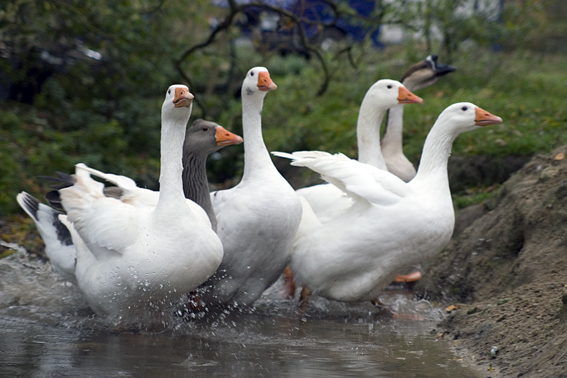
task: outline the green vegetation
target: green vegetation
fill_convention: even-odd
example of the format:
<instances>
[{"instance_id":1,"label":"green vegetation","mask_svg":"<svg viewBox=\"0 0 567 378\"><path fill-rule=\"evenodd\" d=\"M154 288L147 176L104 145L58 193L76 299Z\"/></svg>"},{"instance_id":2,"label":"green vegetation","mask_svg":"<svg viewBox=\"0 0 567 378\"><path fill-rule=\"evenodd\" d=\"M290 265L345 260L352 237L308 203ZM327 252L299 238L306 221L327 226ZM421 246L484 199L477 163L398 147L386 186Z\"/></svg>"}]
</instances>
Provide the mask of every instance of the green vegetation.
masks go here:
<instances>
[{"instance_id":1,"label":"green vegetation","mask_svg":"<svg viewBox=\"0 0 567 378\"><path fill-rule=\"evenodd\" d=\"M567 92L567 74L561 66L567 64L567 57L524 55L503 53L497 54L478 48L454 61L459 71L442 79L434 85L417 93L424 99L424 104L406 106L404 116L406 154L417 164L426 134L440 112L453 102L469 101L505 119L503 124L461 135L455 142L454 153L458 154L502 156L507 155L529 155L541 151L548 151L566 142L565 128L567 120L567 111L563 105L563 99ZM318 148L334 152L339 150L354 157L356 148L355 127L358 107L368 87L379 78L398 78L408 65L413 63L406 58L381 52L368 57L361 70L348 72L346 66L336 78L323 98L315 98L313 91L309 86L301 83L313 83L309 78L312 73L308 69L298 76L277 78L282 92L290 87L291 93L271 95L266 101L264 116L266 126L266 138L275 149ZM272 123L277 124L286 123L285 130L273 129ZM280 131L285 133L286 138L282 138ZM372 61L382 62L375 66Z\"/></svg>"},{"instance_id":2,"label":"green vegetation","mask_svg":"<svg viewBox=\"0 0 567 378\"><path fill-rule=\"evenodd\" d=\"M31 104L5 100L0 103L0 216L19 212L14 196L23 189L41 198L47 187L36 175L49 175L56 171L72 172L74 163L82 162L102 170L131 176L142 186L156 188L159 169L159 124L161 101L168 85L185 81L174 65L186 48L204 40L209 28L206 17L223 13L205 0L196 0L187 5L170 2L117 2L112 6L91 1L77 1L67 7L55 7L55 2L9 2L0 12L0 37L21 59L21 66L0 58L0 83L25 81L29 68L38 61L38 49L64 40L70 46L73 37L79 36L88 48L103 53L102 62L79 60L65 69L51 74ZM374 81L383 78L399 78L407 67L433 52L440 52L440 61L447 62L442 42L429 41L431 51L419 40L381 50L373 50L367 46L350 46L349 55L338 53L346 44L324 54L331 78L326 93L317 97L322 78L320 62L289 54L284 58L274 52L258 53L253 45L234 43L238 30L231 28L212 45L196 52L182 66L192 81L191 90L201 102L194 108L193 119L203 115L241 134L239 87L245 72L253 66L262 65L269 69L279 89L267 95L263 112L264 136L269 150L291 151L305 149L316 149L356 156L356 121L361 99ZM458 51L451 50L452 62L459 69L433 86L417 92L425 104L405 106L405 153L414 163L418 163L425 136L440 112L454 102L469 101L504 119L504 123L461 135L455 142L453 153L458 155L529 156L567 143L567 109L563 101L567 96L567 56L517 50L496 53L490 50L490 39L459 41ZM225 159L210 161L210 180L215 183L222 183L239 175L242 168L242 145L221 150ZM476 188L461 204L472 203L490 198L493 194Z\"/></svg>"},{"instance_id":3,"label":"green vegetation","mask_svg":"<svg viewBox=\"0 0 567 378\"><path fill-rule=\"evenodd\" d=\"M497 201L499 189L500 185L491 185L493 186L478 188L467 188L463 193L459 193L456 195L454 195L454 206L458 209L462 209L469 206L480 203L485 203L487 207L491 210L495 208Z\"/></svg>"}]
</instances>

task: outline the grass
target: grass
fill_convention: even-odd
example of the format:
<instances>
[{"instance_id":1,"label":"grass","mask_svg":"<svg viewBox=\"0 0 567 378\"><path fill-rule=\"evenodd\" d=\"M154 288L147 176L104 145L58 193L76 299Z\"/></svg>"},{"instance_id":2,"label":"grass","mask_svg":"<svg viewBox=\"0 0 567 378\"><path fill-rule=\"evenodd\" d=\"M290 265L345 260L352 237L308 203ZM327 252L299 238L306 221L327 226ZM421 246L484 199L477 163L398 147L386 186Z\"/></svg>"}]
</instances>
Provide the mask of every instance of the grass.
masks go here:
<instances>
[{"instance_id":1,"label":"grass","mask_svg":"<svg viewBox=\"0 0 567 378\"><path fill-rule=\"evenodd\" d=\"M503 118L503 123L460 135L453 145L453 155L482 156L531 155L548 152L567 143L567 108L564 100L567 96L567 55L547 55L523 52L495 53L477 46L465 48L452 64L458 67L456 72L442 78L434 86L415 92L424 99L423 105L406 105L404 117L404 151L417 166L426 135L440 112L452 103L463 101L472 102L486 110ZM383 51L352 48L357 67L353 67L346 59L330 59L331 82L325 95L317 96L322 77L320 65L314 60L306 61L298 57L281 57L275 54L265 59L244 47L239 50L238 65L244 70L257 65L264 65L269 69L279 89L267 95L263 112L264 138L269 150L292 151L307 149L344 153L352 158L357 157L356 122L361 101L369 87L377 80L384 78L399 78L409 66L428 54L418 46L398 46ZM116 169L137 179L143 185L154 187L159 168L159 157L149 150L146 154L130 154L121 141L123 130L133 127L116 120L91 125L75 135L58 131L65 129L55 122L57 110L41 110L12 104L1 112L0 131L0 154L4 163L0 166L0 214L5 216L19 211L14 199L17 192L24 190L40 196L44 192L35 176L61 170L68 172L76 161L90 163L102 169ZM237 133L241 132L240 99L227 94L223 101L197 93L206 102L218 104L213 120ZM215 184L242 173L242 145L223 149L224 159L210 163L210 180ZM475 188L456 199L457 208L492 199L495 191L489 188ZM90 135L93 142L79 142ZM160 104L160 92L152 103Z\"/></svg>"},{"instance_id":2,"label":"grass","mask_svg":"<svg viewBox=\"0 0 567 378\"><path fill-rule=\"evenodd\" d=\"M567 108L564 101L567 95L567 56L512 52L497 53L477 48L462 53L453 64L459 68L456 72L442 78L434 85L415 93L424 99L423 105L406 105L404 116L404 152L414 164L418 165L425 138L440 112L452 103L467 101L503 118L503 123L462 134L456 140L453 146L453 155L504 157L509 155L531 156L537 153L547 153L567 142ZM344 153L353 158L357 156L355 125L360 103L367 89L377 80L383 78L399 78L411 62L405 53L394 50L384 52L375 51L366 55L359 69L336 65L335 79L324 96L317 97L313 78L317 68L305 67L296 75L274 76L280 88L266 98L263 115L265 140L270 150L291 151L305 149L314 149ZM456 207L461 208L474 203L485 202L489 205L495 200L497 190L493 186L486 188L473 188L455 198ZM420 59L426 56L425 52L419 55Z\"/></svg>"},{"instance_id":3,"label":"grass","mask_svg":"<svg viewBox=\"0 0 567 378\"><path fill-rule=\"evenodd\" d=\"M486 155L495 156L518 155L528 156L540 152L547 152L567 142L567 109L563 104L567 94L567 73L563 67L567 66L567 56L543 56L527 54L493 53L483 51L464 55L455 63L458 71L439 80L437 84L416 93L424 99L424 104L406 106L404 117L404 152L414 163L418 163L425 137L440 112L452 103L463 101L472 102L486 110L503 118L502 124L463 134L455 142L452 153L462 155ZM399 78L410 62L399 63L402 59L395 55L390 56L375 52L374 59L383 61L381 65L375 68L368 61L363 69L343 75L335 75L336 79L323 97L317 97L307 77L314 73L306 68L299 76L275 77L280 86L277 92L267 97L264 114L266 141L278 148L295 149L299 148L322 149L332 152L340 151L354 157L356 153L356 137L355 128L359 105L367 89L379 78ZM369 55L366 59L371 61L373 57Z\"/></svg>"},{"instance_id":4,"label":"grass","mask_svg":"<svg viewBox=\"0 0 567 378\"><path fill-rule=\"evenodd\" d=\"M459 193L453 196L454 205L456 209L462 209L469 206L480 203L485 203L490 211L495 208L498 196L498 190L500 187L500 185L492 185L488 187L469 188L463 193Z\"/></svg>"}]
</instances>

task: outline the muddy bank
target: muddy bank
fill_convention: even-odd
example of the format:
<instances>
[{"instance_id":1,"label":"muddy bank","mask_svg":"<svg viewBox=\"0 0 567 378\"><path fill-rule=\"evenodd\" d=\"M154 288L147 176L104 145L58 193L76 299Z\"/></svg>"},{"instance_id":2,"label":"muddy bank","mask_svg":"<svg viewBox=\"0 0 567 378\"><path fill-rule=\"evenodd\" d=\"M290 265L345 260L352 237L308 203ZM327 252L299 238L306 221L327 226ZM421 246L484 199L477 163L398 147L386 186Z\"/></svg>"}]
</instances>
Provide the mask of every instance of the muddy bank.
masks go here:
<instances>
[{"instance_id":1,"label":"muddy bank","mask_svg":"<svg viewBox=\"0 0 567 378\"><path fill-rule=\"evenodd\" d=\"M476 208L476 220L451 241L449 245L429 266L423 280L415 287L417 295L458 306L439 326L445 338L457 348L472 353L480 365L487 369L486 376L517 377L567 377L567 156L567 146L556 149L550 154L535 157L502 185L495 208L491 212ZM491 365L497 372L487 371Z\"/></svg>"}]
</instances>

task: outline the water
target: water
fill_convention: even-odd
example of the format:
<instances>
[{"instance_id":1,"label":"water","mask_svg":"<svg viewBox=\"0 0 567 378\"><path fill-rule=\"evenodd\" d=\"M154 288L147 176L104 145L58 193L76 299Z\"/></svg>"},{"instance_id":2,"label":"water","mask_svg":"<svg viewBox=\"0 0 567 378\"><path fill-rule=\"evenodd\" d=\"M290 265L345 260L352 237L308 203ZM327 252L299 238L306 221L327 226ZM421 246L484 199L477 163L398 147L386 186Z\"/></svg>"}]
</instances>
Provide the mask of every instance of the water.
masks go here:
<instances>
[{"instance_id":1,"label":"water","mask_svg":"<svg viewBox=\"0 0 567 378\"><path fill-rule=\"evenodd\" d=\"M190 321L172 317L168 328L159 333L140 330L119 332L91 313L76 286L62 280L45 264L28 260L22 251L0 261L0 377L327 377L421 377L479 377L477 373L463 366L443 341L437 341L430 332L442 315L442 311L426 302L415 302L406 293L390 292L384 297L403 319L391 319L369 304L350 305L313 298L305 315L299 314L295 303L284 299L277 285L263 296L254 310L241 313L217 314Z\"/></svg>"}]
</instances>

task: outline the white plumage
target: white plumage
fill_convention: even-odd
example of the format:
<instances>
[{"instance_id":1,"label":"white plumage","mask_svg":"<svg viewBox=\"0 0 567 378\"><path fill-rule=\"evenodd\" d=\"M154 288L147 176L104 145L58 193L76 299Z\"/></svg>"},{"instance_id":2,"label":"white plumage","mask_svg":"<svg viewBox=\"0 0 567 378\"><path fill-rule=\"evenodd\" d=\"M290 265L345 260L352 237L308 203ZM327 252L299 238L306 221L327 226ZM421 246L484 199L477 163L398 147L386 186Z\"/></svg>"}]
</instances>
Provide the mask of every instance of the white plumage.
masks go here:
<instances>
[{"instance_id":1,"label":"white plumage","mask_svg":"<svg viewBox=\"0 0 567 378\"><path fill-rule=\"evenodd\" d=\"M422 103L421 99L405 88L399 81L384 79L373 84L366 94L362 102L357 123L357 133L359 157L358 161L386 170L386 164L382 155L380 145L380 126L387 110L395 105L406 103ZM333 185L322 184L300 189L296 192L306 200L317 217L322 223L326 223L339 216L352 205L352 201L340 190Z\"/></svg>"},{"instance_id":2,"label":"white plumage","mask_svg":"<svg viewBox=\"0 0 567 378\"><path fill-rule=\"evenodd\" d=\"M59 221L58 217L61 213L50 207L39 202L36 198L25 192L22 192L17 195L17 201L24 211L33 219L45 245L45 251L54 269L62 275L65 279L75 281L75 275L76 249L72 242L71 236L67 228Z\"/></svg>"},{"instance_id":3,"label":"white plumage","mask_svg":"<svg viewBox=\"0 0 567 378\"><path fill-rule=\"evenodd\" d=\"M453 141L459 133L487 125L501 122L500 118L492 115L469 103L458 103L450 106L442 112L428 136L424 146L421 162L416 177L408 184L389 172L348 158L340 154L334 155L318 152L296 152L292 154L277 154L284 157L293 158L293 165L304 166L316 171L342 191L352 200L353 204L345 213L323 225L310 219L308 231L298 234L292 258L291 267L298 283L327 298L343 301L359 301L375 299L381 291L396 275L403 266L419 263L432 257L440 251L449 241L454 227L454 214L447 173L447 163Z\"/></svg>"},{"instance_id":4,"label":"white plumage","mask_svg":"<svg viewBox=\"0 0 567 378\"><path fill-rule=\"evenodd\" d=\"M263 140L262 133L261 112L265 95L269 91L277 88L271 79L267 69L263 67L256 67L249 70L243 82L242 91L242 112L244 147L245 152L243 177L238 185L228 190L218 191L211 194L213 206L218 223L217 232L224 245L224 259L216 274L202 287L201 299L208 305L228 305L235 304L250 305L279 277L289 261L292 246L301 216L301 207L299 199L294 190L275 168Z\"/></svg>"},{"instance_id":5,"label":"white plumage","mask_svg":"<svg viewBox=\"0 0 567 378\"><path fill-rule=\"evenodd\" d=\"M99 314L123 321L157 311L184 293L191 291L214 273L221 261L223 253L221 242L211 228L210 222L195 214L187 204L182 187L182 149L187 121L190 115L193 97L186 86L177 85L169 87L162 109L161 166L159 199L155 206L135 206L117 199L105 197L102 184L92 179L89 171L82 165L76 166L75 185L60 190L61 200L67 216L60 216L61 220L69 226L77 250L76 278L91 307ZM131 186L136 184L125 182ZM134 192L139 190L131 187Z\"/></svg>"}]
</instances>

